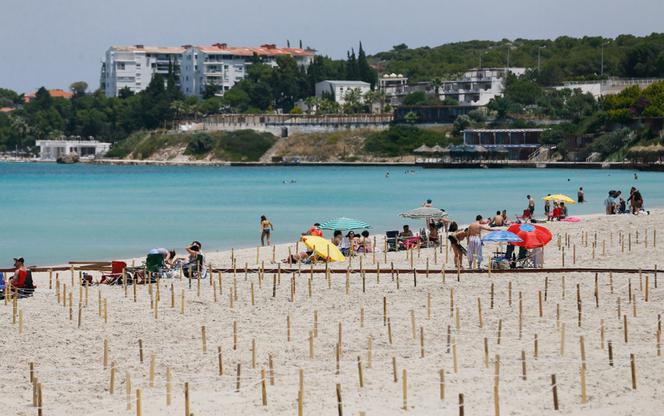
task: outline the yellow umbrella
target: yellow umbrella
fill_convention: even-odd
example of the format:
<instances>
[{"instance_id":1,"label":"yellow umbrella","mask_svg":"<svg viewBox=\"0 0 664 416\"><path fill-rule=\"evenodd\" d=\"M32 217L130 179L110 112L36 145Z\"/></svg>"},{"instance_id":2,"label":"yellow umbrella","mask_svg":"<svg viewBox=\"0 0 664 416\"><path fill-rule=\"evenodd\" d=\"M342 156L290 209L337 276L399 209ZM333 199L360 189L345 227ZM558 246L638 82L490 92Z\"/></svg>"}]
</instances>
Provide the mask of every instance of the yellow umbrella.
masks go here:
<instances>
[{"instance_id":1,"label":"yellow umbrella","mask_svg":"<svg viewBox=\"0 0 664 416\"><path fill-rule=\"evenodd\" d=\"M307 247L313 250L315 254L324 259L328 259L330 261L344 261L345 259L344 255L341 252L332 242L321 237L315 236L303 236L302 239Z\"/></svg>"},{"instance_id":2,"label":"yellow umbrella","mask_svg":"<svg viewBox=\"0 0 664 416\"><path fill-rule=\"evenodd\" d=\"M555 194L553 195L545 196L542 200L557 201L562 202L570 204L576 204L576 201L571 198L568 196L561 194Z\"/></svg>"}]
</instances>

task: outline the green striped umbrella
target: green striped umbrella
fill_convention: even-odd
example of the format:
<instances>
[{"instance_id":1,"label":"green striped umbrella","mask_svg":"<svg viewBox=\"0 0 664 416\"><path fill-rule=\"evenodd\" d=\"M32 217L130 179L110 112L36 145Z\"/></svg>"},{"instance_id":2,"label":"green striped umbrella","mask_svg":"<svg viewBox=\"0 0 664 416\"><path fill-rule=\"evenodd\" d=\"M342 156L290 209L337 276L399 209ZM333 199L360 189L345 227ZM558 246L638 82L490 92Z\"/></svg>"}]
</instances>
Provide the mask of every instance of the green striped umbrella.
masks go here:
<instances>
[{"instance_id":1,"label":"green striped umbrella","mask_svg":"<svg viewBox=\"0 0 664 416\"><path fill-rule=\"evenodd\" d=\"M319 229L330 230L339 230L343 231L361 229L367 229L372 227L369 224L363 221L358 220L344 217L334 219L330 220L323 223L319 226Z\"/></svg>"}]
</instances>

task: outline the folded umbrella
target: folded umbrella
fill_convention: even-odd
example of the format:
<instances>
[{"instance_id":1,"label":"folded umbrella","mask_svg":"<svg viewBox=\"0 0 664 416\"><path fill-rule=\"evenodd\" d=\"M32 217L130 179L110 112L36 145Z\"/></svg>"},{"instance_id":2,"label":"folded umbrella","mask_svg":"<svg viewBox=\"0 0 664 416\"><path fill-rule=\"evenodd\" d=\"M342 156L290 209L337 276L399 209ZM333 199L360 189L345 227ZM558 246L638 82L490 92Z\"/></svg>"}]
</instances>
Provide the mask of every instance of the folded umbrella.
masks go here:
<instances>
[{"instance_id":1,"label":"folded umbrella","mask_svg":"<svg viewBox=\"0 0 664 416\"><path fill-rule=\"evenodd\" d=\"M527 249L542 247L552 240L552 233L546 228L538 225L525 223L527 224L512 224L508 229L508 231L517 235L523 241L511 243L514 245L523 247Z\"/></svg>"}]
</instances>

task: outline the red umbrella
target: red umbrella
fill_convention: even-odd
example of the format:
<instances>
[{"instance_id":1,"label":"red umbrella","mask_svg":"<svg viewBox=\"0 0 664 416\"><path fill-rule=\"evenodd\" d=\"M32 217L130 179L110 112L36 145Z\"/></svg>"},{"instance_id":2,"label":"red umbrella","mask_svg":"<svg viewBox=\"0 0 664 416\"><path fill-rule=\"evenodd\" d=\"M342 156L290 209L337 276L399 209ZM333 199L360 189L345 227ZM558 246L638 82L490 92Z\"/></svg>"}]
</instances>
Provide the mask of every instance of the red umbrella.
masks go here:
<instances>
[{"instance_id":1,"label":"red umbrella","mask_svg":"<svg viewBox=\"0 0 664 416\"><path fill-rule=\"evenodd\" d=\"M552 234L547 228L537 225L525 223L527 224L512 224L508 229L508 231L514 233L524 241L520 242L514 242L513 245L523 247L527 249L542 247L552 240Z\"/></svg>"}]
</instances>

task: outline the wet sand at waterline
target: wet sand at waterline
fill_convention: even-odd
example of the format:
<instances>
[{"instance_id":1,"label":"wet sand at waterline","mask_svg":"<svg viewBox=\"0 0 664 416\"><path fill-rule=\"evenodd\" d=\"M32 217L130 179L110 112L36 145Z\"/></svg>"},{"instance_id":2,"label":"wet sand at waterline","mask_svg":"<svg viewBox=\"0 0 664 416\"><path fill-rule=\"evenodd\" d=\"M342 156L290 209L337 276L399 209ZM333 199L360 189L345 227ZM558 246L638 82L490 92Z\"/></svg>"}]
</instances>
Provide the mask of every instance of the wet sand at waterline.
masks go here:
<instances>
[{"instance_id":1,"label":"wet sand at waterline","mask_svg":"<svg viewBox=\"0 0 664 416\"><path fill-rule=\"evenodd\" d=\"M569 237L569 247L565 247L565 267L603 267L595 280L595 273L462 273L458 282L449 256L445 267L450 271L442 276L447 250L424 249L412 251L414 267L430 272L391 274L389 268L411 269L411 260L405 252L375 254L382 273L376 274L373 254L352 258L352 270L364 269L366 273L314 273L311 279L309 264L298 273L243 273L244 264L256 269L256 249L235 250L237 273L225 272L200 282L174 279L152 285L152 304L149 285L138 286L135 302L132 288L91 286L87 291L74 282L70 308L71 272L59 272L58 283L67 285L67 305L57 301L55 272L49 289L49 273L36 273L37 291L33 298L19 300L14 324L11 304L0 303L4 352L0 370L0 404L3 414L36 415L28 363L34 362L34 375L42 387L43 415L137 415L136 390L140 389L142 415L182 415L185 411L184 383L188 383L189 411L196 415L297 414L299 396L303 414L338 415L340 407L345 415L459 414L459 397L462 393L466 415L481 415L506 414L659 415L664 391L664 358L657 353L657 331L664 298L664 281L653 272L609 273L610 268L652 269L664 263L663 229L655 231L664 218L664 211L653 211L651 216L587 216L578 223L547 224L555 236L545 250L545 268L562 267L562 250L557 247ZM231 268L231 252L207 253L214 267ZM266 268L272 267L272 248L262 248L258 254ZM551 375L555 375L559 412L555 412ZM275 259L286 258L289 245L277 246ZM266 406L262 405L262 371L264 368ZM585 374L585 401L582 397L581 372ZM349 263L333 264L334 268L345 269ZM220 376L219 350L224 371ZM613 365L608 361L610 341ZM444 393L441 389L441 371L444 375ZM127 396L127 375L132 384ZM486 245L485 256L494 247Z\"/></svg>"}]
</instances>

